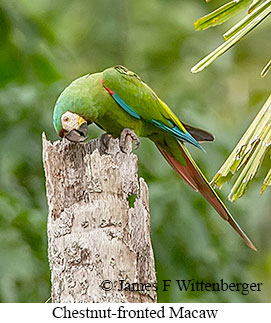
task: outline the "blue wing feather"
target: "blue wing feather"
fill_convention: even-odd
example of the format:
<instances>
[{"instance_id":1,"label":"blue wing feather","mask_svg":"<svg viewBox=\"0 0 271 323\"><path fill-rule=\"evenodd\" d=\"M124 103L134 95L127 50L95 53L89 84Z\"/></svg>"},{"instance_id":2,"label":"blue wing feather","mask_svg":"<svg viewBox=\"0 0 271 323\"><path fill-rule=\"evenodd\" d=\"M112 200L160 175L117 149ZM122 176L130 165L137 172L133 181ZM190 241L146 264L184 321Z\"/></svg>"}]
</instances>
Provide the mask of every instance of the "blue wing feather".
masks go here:
<instances>
[{"instance_id":1,"label":"blue wing feather","mask_svg":"<svg viewBox=\"0 0 271 323\"><path fill-rule=\"evenodd\" d=\"M150 121L161 129L167 132L175 137L180 140L183 141L189 142L191 144L199 148L204 151L205 151L203 147L196 141L192 135L187 131L185 133L180 130L176 125L172 124L172 127L170 127L164 124L159 121L155 120L152 120Z\"/></svg>"},{"instance_id":2,"label":"blue wing feather","mask_svg":"<svg viewBox=\"0 0 271 323\"><path fill-rule=\"evenodd\" d=\"M140 115L138 114L128 105L114 92L112 95L112 96L117 103L128 113L132 116L138 119L141 119Z\"/></svg>"}]
</instances>

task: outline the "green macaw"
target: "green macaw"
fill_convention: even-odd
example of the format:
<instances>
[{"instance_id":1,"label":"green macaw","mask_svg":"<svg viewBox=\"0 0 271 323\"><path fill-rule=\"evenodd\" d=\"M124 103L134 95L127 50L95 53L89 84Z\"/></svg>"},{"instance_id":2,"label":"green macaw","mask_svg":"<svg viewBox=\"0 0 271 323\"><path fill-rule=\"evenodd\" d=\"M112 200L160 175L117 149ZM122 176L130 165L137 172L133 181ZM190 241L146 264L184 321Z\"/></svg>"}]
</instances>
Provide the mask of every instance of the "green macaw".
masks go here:
<instances>
[{"instance_id":1,"label":"green macaw","mask_svg":"<svg viewBox=\"0 0 271 323\"><path fill-rule=\"evenodd\" d=\"M257 249L238 225L192 158L184 143L187 142L201 149L200 141L211 141L215 138L209 132L188 125L182 122L156 94L138 75L122 66L114 66L99 73L89 74L75 80L61 93L55 105L53 119L54 127L60 137L64 137L74 142L84 141L87 137L88 125L94 123L114 137L122 136L124 130L131 129L137 136L146 137L152 140L170 165L195 191L199 191L214 208L222 218L230 223L230 224L250 248L256 251Z\"/></svg>"}]
</instances>

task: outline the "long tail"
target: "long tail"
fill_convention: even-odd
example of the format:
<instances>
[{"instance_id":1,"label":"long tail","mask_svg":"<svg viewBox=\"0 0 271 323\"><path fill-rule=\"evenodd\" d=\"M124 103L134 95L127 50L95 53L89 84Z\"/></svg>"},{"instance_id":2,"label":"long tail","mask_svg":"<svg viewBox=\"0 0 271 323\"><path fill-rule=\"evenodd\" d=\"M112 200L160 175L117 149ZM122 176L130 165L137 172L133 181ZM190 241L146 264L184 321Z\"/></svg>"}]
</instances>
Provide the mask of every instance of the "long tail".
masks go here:
<instances>
[{"instance_id":1,"label":"long tail","mask_svg":"<svg viewBox=\"0 0 271 323\"><path fill-rule=\"evenodd\" d=\"M207 180L190 155L190 154L186 148L182 143L179 143L179 148L186 161L186 166L177 161L171 154L166 151L160 146L156 144L158 148L162 154L168 162L176 171L194 190L199 191L214 208L222 218L228 222L241 237L248 246L255 251L258 251L254 245L243 231L238 224L231 215L212 187L210 185Z\"/></svg>"}]
</instances>

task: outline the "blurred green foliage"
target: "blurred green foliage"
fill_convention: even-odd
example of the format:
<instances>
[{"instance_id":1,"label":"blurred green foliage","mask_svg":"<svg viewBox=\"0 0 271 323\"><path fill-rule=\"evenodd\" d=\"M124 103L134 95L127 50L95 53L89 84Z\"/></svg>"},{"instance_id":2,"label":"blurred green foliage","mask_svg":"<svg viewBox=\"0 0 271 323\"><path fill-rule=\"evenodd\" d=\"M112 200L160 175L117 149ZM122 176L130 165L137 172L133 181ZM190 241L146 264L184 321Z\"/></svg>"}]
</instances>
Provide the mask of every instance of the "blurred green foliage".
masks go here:
<instances>
[{"instance_id":1,"label":"blurred green foliage","mask_svg":"<svg viewBox=\"0 0 271 323\"><path fill-rule=\"evenodd\" d=\"M182 120L206 128L217 136L213 144L204 144L207 155L191 147L190 151L210 180L264 102L270 90L270 77L261 80L257 73L270 53L265 40L270 38L269 31L260 26L255 30L252 43L250 36L200 75L193 75L189 72L192 65L217 43L221 33L220 27L200 33L193 30L193 21L215 8L217 0L208 4L199 0L101 0L54 1L48 0L2 0L0 4L0 238L0 302L45 302L50 296L49 272L46 236L47 206L41 156L41 134L44 130L52 141L58 139L52 127L52 111L57 96L72 80L86 73L99 71L116 64L121 64L138 73L174 110ZM222 279L231 282L264 282L262 292L255 292L245 296L237 292L180 292L173 286L168 292L158 291L159 302L265 302L271 299L270 191L261 197L258 192L263 179L256 180L247 195L235 204L227 204L235 217L258 247L258 254L248 249L232 229L222 220L200 195L192 191L169 167L152 144L144 139L138 152L140 173L148 182L150 193L152 238L156 261L158 282L164 279L195 279L213 282ZM89 132L93 138L101 133L92 125ZM225 200L227 188L220 193ZM262 166L268 169L268 162Z\"/></svg>"}]
</instances>

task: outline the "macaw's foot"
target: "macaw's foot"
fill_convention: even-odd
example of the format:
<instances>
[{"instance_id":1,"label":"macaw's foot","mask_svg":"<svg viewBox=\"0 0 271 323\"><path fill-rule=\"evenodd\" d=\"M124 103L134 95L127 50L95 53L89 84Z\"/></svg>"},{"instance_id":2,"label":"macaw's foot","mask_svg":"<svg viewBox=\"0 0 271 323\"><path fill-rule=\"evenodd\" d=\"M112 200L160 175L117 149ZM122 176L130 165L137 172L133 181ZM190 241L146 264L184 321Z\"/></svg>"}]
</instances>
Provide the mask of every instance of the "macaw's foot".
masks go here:
<instances>
[{"instance_id":1,"label":"macaw's foot","mask_svg":"<svg viewBox=\"0 0 271 323\"><path fill-rule=\"evenodd\" d=\"M139 147L140 143L139 139L133 130L129 129L130 128L125 128L122 132L120 136L119 143L120 148L122 152L127 153L129 148L127 146L127 140L129 136L135 144L135 149L137 149Z\"/></svg>"},{"instance_id":2,"label":"macaw's foot","mask_svg":"<svg viewBox=\"0 0 271 323\"><path fill-rule=\"evenodd\" d=\"M100 139L102 147L102 150L107 151L109 147L109 144L110 140L114 137L111 134L105 133L101 135Z\"/></svg>"}]
</instances>

